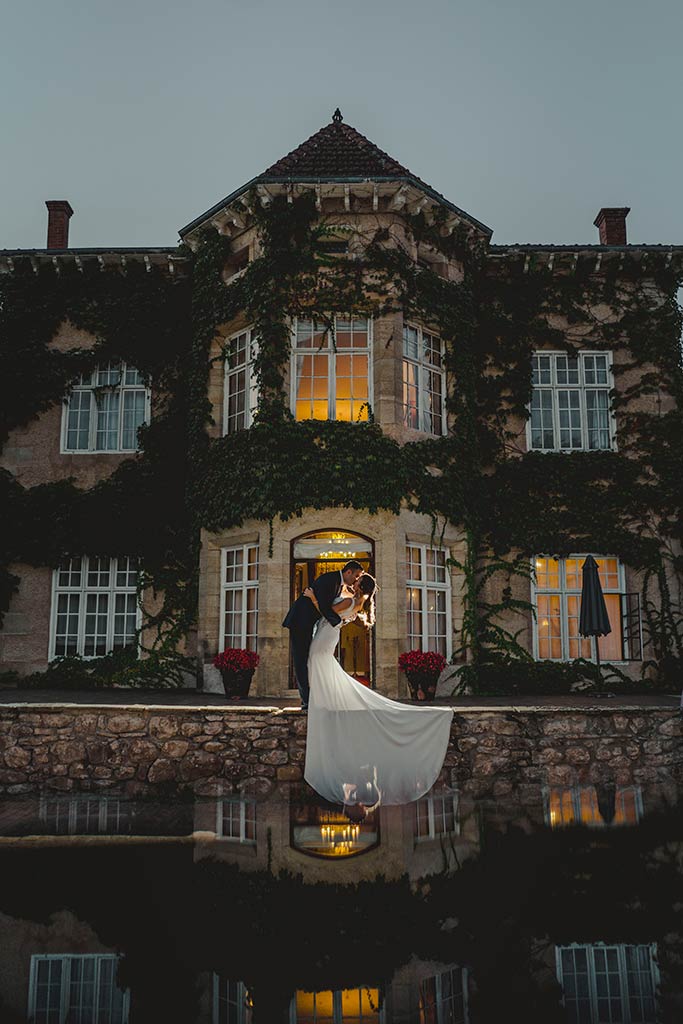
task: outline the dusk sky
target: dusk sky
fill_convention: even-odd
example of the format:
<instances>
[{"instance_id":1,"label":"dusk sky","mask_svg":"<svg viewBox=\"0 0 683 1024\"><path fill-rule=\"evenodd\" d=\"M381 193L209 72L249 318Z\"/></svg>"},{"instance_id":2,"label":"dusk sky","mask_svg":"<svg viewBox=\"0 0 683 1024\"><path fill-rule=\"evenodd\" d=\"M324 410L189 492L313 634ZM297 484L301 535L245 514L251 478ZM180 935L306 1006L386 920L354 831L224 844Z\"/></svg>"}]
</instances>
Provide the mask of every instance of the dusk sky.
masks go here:
<instances>
[{"instance_id":1,"label":"dusk sky","mask_svg":"<svg viewBox=\"0 0 683 1024\"><path fill-rule=\"evenodd\" d=\"M73 207L71 246L175 245L178 229L274 162L324 125L339 105L345 120L463 209L494 229L493 242L597 243L593 221L600 206L630 206L628 241L683 243L682 171L683 5L680 0L467 0L346 0L345 4L306 0L202 0L180 4L173 0L23 0L4 5L0 38L0 108L4 142L0 199L0 248L44 247L46 238L46 199L68 199Z\"/></svg>"}]
</instances>

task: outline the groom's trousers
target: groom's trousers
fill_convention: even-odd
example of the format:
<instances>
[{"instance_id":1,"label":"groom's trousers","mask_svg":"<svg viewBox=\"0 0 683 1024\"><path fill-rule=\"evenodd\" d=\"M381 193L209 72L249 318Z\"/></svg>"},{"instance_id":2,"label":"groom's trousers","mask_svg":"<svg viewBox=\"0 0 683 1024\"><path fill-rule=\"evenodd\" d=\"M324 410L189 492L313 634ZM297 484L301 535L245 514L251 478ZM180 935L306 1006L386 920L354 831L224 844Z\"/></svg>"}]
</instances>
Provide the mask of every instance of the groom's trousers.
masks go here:
<instances>
[{"instance_id":1,"label":"groom's trousers","mask_svg":"<svg viewBox=\"0 0 683 1024\"><path fill-rule=\"evenodd\" d=\"M290 635L295 675L303 707L308 706L310 691L308 673L308 659L312 638L311 630L291 628Z\"/></svg>"}]
</instances>

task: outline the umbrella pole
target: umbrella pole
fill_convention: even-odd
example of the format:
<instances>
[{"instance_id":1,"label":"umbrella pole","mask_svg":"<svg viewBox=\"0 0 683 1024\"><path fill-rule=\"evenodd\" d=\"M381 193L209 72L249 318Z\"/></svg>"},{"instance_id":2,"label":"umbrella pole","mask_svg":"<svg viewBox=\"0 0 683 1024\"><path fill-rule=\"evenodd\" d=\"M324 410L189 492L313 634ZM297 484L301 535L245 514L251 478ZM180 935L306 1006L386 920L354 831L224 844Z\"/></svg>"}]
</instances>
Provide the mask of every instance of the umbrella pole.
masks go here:
<instances>
[{"instance_id":1,"label":"umbrella pole","mask_svg":"<svg viewBox=\"0 0 683 1024\"><path fill-rule=\"evenodd\" d=\"M598 669L600 669L600 660L599 641L599 637L595 636L596 659Z\"/></svg>"}]
</instances>

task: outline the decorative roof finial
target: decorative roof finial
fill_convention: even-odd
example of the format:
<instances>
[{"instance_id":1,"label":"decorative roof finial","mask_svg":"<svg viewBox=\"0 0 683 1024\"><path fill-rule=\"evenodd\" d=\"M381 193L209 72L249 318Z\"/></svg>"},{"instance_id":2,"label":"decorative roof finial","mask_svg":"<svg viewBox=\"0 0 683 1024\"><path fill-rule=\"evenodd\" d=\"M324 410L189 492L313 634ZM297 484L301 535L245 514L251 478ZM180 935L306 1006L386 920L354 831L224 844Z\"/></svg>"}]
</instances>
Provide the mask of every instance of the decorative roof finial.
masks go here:
<instances>
[{"instance_id":1,"label":"decorative roof finial","mask_svg":"<svg viewBox=\"0 0 683 1024\"><path fill-rule=\"evenodd\" d=\"M337 107L334 112L332 119L333 122L337 124L341 123L343 119L340 109Z\"/></svg>"}]
</instances>

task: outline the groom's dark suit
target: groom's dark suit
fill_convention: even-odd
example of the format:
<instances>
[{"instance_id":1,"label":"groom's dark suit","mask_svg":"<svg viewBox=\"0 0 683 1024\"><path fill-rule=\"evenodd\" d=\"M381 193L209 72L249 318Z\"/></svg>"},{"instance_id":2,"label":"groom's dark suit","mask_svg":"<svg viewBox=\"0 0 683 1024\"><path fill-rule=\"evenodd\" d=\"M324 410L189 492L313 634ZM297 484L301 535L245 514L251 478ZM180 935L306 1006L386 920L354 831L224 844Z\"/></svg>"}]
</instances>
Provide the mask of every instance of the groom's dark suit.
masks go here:
<instances>
[{"instance_id":1,"label":"groom's dark suit","mask_svg":"<svg viewBox=\"0 0 683 1024\"><path fill-rule=\"evenodd\" d=\"M311 585L320 607L320 612L310 599L302 595L294 602L283 622L283 627L289 628L295 674L303 706L307 707L309 698L308 659L314 625L323 616L335 627L342 620L332 607L335 598L341 593L343 582L341 571L325 573L317 577Z\"/></svg>"}]
</instances>

